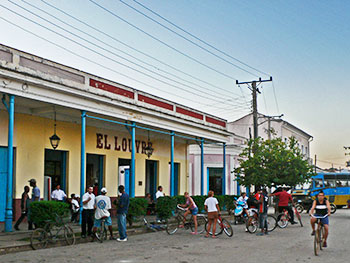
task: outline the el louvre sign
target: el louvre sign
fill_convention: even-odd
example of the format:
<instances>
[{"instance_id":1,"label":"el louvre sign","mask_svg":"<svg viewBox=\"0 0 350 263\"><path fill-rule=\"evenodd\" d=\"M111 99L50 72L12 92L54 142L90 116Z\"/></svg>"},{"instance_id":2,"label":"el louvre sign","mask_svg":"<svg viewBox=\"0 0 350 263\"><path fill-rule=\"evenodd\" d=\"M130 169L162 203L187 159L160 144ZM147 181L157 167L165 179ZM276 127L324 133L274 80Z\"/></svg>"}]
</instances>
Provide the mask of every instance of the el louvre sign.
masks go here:
<instances>
[{"instance_id":1,"label":"el louvre sign","mask_svg":"<svg viewBox=\"0 0 350 263\"><path fill-rule=\"evenodd\" d=\"M131 152L132 150L132 143L130 138L129 138L114 136L113 141L114 142L111 142L111 138L107 135L106 134L96 133L96 137L97 141L96 148L100 149L104 149L111 150L127 152L127 151ZM140 153L145 154L145 148L148 146L152 147L152 142L148 142L139 140L135 140L136 147L136 153Z\"/></svg>"}]
</instances>

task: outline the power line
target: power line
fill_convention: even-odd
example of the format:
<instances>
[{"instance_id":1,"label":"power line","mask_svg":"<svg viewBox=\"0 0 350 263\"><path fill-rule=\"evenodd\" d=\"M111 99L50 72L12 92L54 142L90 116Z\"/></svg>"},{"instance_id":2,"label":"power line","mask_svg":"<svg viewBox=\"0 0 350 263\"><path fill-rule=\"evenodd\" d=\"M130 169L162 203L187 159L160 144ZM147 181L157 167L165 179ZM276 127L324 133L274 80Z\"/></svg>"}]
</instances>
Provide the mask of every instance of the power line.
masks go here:
<instances>
[{"instance_id":1,"label":"power line","mask_svg":"<svg viewBox=\"0 0 350 263\"><path fill-rule=\"evenodd\" d=\"M272 81L273 92L276 106L278 114L279 113L280 113L279 107L276 94L274 83L274 81Z\"/></svg>"},{"instance_id":2,"label":"power line","mask_svg":"<svg viewBox=\"0 0 350 263\"><path fill-rule=\"evenodd\" d=\"M76 56L91 63L99 66L110 71L118 74L150 88L157 90L161 92L165 92L165 91L159 88L157 88L137 79L136 79L118 71L111 68L107 67L104 65L95 61L89 59L84 56L78 54L65 47L47 39L16 24L0 16L0 20L1 19L9 24L18 28L34 36L66 51L67 52ZM198 100L192 100L186 97L182 97L177 94L170 92L166 91L166 93L177 97L182 99L196 103L200 105L204 105L202 104L204 103L198 102ZM225 109L227 108L217 107L219 109ZM0 6L4 7L1 4L0 5Z\"/></svg>"},{"instance_id":3,"label":"power line","mask_svg":"<svg viewBox=\"0 0 350 263\"><path fill-rule=\"evenodd\" d=\"M150 78L158 81L162 83L184 91L191 94L210 100L214 101L221 102L209 97L203 96L191 91L189 91L171 83L162 80L140 70L134 68L130 66L111 58L83 44L53 30L47 27L16 12L0 4L4 8L13 13L33 23L48 30L53 33L58 35L74 43L83 47L88 50L97 54L107 59L125 67L129 69L133 70ZM72 34L79 38L84 40L93 45L98 47L106 52L110 52L116 56L121 57L114 53L87 40L53 23L38 15L37 15L23 7L20 6L14 3L10 0L7 0L10 2L32 14L62 29L63 30ZM138 65L138 66L143 68L155 74L161 75L157 73L146 68L142 66ZM162 77L172 81L177 82L177 81L163 76ZM130 61L130 63L137 64ZM212 93L208 95L213 96ZM222 98L215 96L218 98Z\"/></svg>"},{"instance_id":4,"label":"power line","mask_svg":"<svg viewBox=\"0 0 350 263\"><path fill-rule=\"evenodd\" d=\"M49 3L44 0L41 0L43 3L58 11L80 23L94 30L123 45L129 48L134 51L139 53L147 57L156 61L161 64L166 66L174 70L194 79L216 89L221 90L226 92L230 92L229 91L214 84L206 81L190 74L175 67L163 61L159 60L159 59L144 52L131 46L124 42L105 32L81 20L61 9ZM238 96L239 95L235 93L231 93L234 94Z\"/></svg>"},{"instance_id":5,"label":"power line","mask_svg":"<svg viewBox=\"0 0 350 263\"><path fill-rule=\"evenodd\" d=\"M219 49L205 41L194 35L188 31L184 29L167 19L159 14L148 7L141 3L136 0L132 0L136 3L152 13L158 17L162 19L178 29L194 38L204 44L210 47L220 53L244 65L249 68L267 76L271 76L271 75L260 70L247 64L242 61L238 59Z\"/></svg>"},{"instance_id":6,"label":"power line","mask_svg":"<svg viewBox=\"0 0 350 263\"><path fill-rule=\"evenodd\" d=\"M164 28L180 37L185 40L189 42L194 45L210 54L223 61L245 72L254 76L259 77L259 76L237 65L218 55L206 48L189 39L182 35L178 33L174 30L159 22L141 11L130 5L122 0L119 0L120 2L133 10L138 13L145 17Z\"/></svg>"},{"instance_id":7,"label":"power line","mask_svg":"<svg viewBox=\"0 0 350 263\"><path fill-rule=\"evenodd\" d=\"M179 84L190 88L211 96L221 99L221 97L216 96L193 87L179 82L179 81L172 79L171 79L140 65L131 61L128 59L115 53L108 50L100 46L95 44L88 40L79 36L52 22L44 18L39 15L34 13L27 9L14 3L10 0L8 1L21 8L35 16L36 16L45 21L76 37L80 38L89 43L100 48L105 51L110 52L114 55L127 61L152 73ZM114 47L109 44L104 42L90 34L83 31L71 25L70 25L64 21L37 7L23 0L22 1L36 9L47 14L61 22L77 30L82 33L87 35L92 38L103 43L111 48L112 48L126 54L127 55L132 57L137 60L141 61L141 62L146 64L149 66L154 67L154 65L150 64L139 59L119 49ZM203 88L207 90L207 89L203 87ZM187 90L182 89L185 91ZM176 74L175 77L177 77Z\"/></svg>"},{"instance_id":8,"label":"power line","mask_svg":"<svg viewBox=\"0 0 350 263\"><path fill-rule=\"evenodd\" d=\"M197 63L215 72L232 80L236 80L237 79L233 77L214 68L205 64L202 62L196 59L165 42L147 32L123 18L111 11L99 4L92 0L89 0L89 1L108 13L122 21L132 27L141 32L160 43L173 50L180 54Z\"/></svg>"}]
</instances>

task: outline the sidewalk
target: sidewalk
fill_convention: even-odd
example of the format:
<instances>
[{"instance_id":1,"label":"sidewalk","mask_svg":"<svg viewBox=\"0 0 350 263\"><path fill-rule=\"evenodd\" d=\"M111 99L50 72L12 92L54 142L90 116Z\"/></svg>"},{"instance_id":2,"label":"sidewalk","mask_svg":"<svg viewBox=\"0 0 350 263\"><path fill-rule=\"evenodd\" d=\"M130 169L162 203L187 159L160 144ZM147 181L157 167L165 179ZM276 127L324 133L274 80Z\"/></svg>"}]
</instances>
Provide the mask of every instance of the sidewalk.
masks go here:
<instances>
[{"instance_id":1,"label":"sidewalk","mask_svg":"<svg viewBox=\"0 0 350 263\"><path fill-rule=\"evenodd\" d=\"M13 232L4 232L4 224L0 224L0 255L8 253L28 250L32 249L30 245L30 238L32 231L27 229L27 223L23 222L20 226L20 231L16 231L13 227ZM148 232L147 228L143 226L143 222L135 222L132 227L127 226L127 235L133 235L140 234ZM81 226L78 224L69 224L74 231L76 240L76 244L90 242L90 238L86 238L84 239L80 237L81 233ZM113 232L118 236L117 226L117 222L116 217L112 219ZM147 221L148 220L154 221L154 216L147 217Z\"/></svg>"}]
</instances>

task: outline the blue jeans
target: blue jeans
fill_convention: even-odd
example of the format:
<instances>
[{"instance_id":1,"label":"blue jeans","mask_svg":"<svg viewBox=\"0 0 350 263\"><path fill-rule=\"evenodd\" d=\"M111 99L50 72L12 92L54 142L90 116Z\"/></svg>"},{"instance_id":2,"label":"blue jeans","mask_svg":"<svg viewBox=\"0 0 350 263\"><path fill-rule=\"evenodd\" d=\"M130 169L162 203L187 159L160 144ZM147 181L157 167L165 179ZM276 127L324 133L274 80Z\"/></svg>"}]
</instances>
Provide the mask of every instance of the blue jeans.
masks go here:
<instances>
[{"instance_id":1,"label":"blue jeans","mask_svg":"<svg viewBox=\"0 0 350 263\"><path fill-rule=\"evenodd\" d=\"M117 214L117 220L119 235L120 239L124 239L127 238L126 229L126 214Z\"/></svg>"}]
</instances>

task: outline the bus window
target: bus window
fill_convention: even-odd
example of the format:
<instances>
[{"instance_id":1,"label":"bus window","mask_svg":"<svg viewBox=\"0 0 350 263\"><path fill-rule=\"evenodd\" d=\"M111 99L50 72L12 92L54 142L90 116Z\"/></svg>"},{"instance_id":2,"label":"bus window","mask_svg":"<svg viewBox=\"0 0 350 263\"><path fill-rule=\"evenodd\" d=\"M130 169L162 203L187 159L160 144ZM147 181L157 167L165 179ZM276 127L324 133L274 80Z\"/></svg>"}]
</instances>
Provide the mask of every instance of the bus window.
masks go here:
<instances>
[{"instance_id":1,"label":"bus window","mask_svg":"<svg viewBox=\"0 0 350 263\"><path fill-rule=\"evenodd\" d=\"M336 181L334 180L325 180L325 187L336 187Z\"/></svg>"},{"instance_id":2,"label":"bus window","mask_svg":"<svg viewBox=\"0 0 350 263\"><path fill-rule=\"evenodd\" d=\"M348 187L349 185L349 181L347 180L341 180L337 181L337 186L340 187Z\"/></svg>"},{"instance_id":3,"label":"bus window","mask_svg":"<svg viewBox=\"0 0 350 263\"><path fill-rule=\"evenodd\" d=\"M314 179L314 182L315 188L323 188L324 187L323 182L323 180L321 179Z\"/></svg>"}]
</instances>

